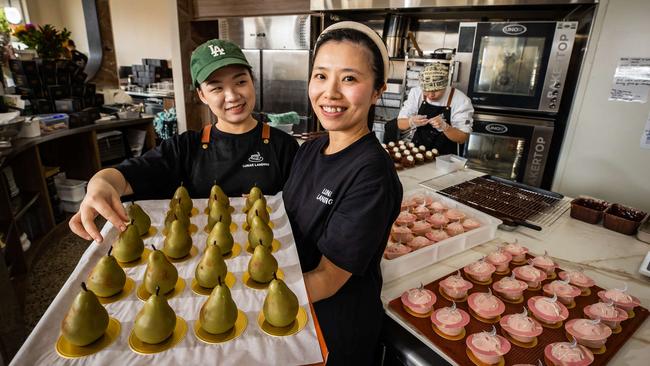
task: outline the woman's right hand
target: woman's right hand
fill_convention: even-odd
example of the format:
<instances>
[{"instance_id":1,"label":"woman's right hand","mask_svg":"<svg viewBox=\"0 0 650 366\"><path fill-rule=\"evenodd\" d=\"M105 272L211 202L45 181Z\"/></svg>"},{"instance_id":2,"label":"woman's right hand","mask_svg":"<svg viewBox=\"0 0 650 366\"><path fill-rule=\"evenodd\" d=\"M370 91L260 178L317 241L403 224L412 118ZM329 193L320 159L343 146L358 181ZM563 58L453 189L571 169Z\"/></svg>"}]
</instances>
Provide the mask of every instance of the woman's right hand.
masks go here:
<instances>
[{"instance_id":1,"label":"woman's right hand","mask_svg":"<svg viewBox=\"0 0 650 366\"><path fill-rule=\"evenodd\" d=\"M122 231L126 229L126 223L129 219L127 214L120 200L121 194L127 192L118 192L117 187L130 187L122 175L117 171L113 169L114 172L103 170L92 177L88 184L87 192L81 204L78 212L70 219L69 226L72 231L79 236L87 240L94 240L99 243L103 242L103 238L94 222L98 214L107 219L115 227ZM124 184L119 184L120 177ZM114 175L116 171L119 176Z\"/></svg>"}]
</instances>

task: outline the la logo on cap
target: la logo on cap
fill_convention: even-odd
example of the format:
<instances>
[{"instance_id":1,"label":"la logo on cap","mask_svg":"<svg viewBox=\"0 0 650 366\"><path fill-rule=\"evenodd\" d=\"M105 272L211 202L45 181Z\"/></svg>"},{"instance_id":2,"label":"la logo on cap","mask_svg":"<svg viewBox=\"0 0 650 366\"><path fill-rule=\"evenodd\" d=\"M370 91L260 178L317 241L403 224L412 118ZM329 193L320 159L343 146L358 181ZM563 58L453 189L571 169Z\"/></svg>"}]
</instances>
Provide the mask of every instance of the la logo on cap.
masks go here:
<instances>
[{"instance_id":1,"label":"la logo on cap","mask_svg":"<svg viewBox=\"0 0 650 366\"><path fill-rule=\"evenodd\" d=\"M220 56L225 54L225 53L224 49L218 46L214 45L208 45L209 48L212 56L215 57Z\"/></svg>"}]
</instances>

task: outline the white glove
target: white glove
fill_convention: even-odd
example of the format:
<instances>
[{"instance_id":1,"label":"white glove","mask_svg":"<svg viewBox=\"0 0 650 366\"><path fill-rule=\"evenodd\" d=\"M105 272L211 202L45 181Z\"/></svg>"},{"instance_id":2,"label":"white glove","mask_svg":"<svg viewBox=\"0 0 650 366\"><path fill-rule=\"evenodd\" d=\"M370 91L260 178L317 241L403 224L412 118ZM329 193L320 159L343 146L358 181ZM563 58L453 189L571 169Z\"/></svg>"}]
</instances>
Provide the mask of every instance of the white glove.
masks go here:
<instances>
[{"instance_id":1,"label":"white glove","mask_svg":"<svg viewBox=\"0 0 650 366\"><path fill-rule=\"evenodd\" d=\"M441 114L428 120L426 121L438 130L443 132L447 130L447 129L451 127L446 121L443 114Z\"/></svg>"},{"instance_id":2,"label":"white glove","mask_svg":"<svg viewBox=\"0 0 650 366\"><path fill-rule=\"evenodd\" d=\"M422 126L426 125L430 121L423 115L413 115L408 118L409 127L412 129Z\"/></svg>"}]
</instances>

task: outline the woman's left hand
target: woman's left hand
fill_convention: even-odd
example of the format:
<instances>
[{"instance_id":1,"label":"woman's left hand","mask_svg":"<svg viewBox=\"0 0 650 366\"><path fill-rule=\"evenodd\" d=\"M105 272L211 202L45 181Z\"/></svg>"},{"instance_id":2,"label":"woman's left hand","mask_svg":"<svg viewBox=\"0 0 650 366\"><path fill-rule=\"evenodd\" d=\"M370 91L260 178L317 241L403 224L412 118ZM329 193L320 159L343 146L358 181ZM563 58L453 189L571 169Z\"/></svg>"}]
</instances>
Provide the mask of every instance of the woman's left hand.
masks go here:
<instances>
[{"instance_id":1,"label":"woman's left hand","mask_svg":"<svg viewBox=\"0 0 650 366\"><path fill-rule=\"evenodd\" d=\"M435 128L439 130L444 132L445 131L451 126L446 122L443 114L439 114L439 115L430 119L429 120L429 124L430 124Z\"/></svg>"}]
</instances>

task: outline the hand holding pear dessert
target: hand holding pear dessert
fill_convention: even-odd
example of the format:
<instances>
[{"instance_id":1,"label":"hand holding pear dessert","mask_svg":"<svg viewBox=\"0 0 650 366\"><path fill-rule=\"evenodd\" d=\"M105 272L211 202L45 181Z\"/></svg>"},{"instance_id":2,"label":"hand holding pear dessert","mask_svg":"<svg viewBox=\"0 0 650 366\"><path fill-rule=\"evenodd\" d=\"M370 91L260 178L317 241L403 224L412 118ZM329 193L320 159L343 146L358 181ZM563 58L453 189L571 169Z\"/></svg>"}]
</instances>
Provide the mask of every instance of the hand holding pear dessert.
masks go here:
<instances>
[{"instance_id":1,"label":"hand holding pear dessert","mask_svg":"<svg viewBox=\"0 0 650 366\"><path fill-rule=\"evenodd\" d=\"M212 244L207 246L203 255L195 270L195 277L199 286L210 289L215 288L223 279L224 283L227 273L227 266L222 256L220 247L214 241Z\"/></svg>"},{"instance_id":2,"label":"hand holding pear dessert","mask_svg":"<svg viewBox=\"0 0 650 366\"><path fill-rule=\"evenodd\" d=\"M271 227L270 221L270 217L266 207L266 202L261 199L257 199L259 200L255 201L248 211L246 218L246 224L244 227L245 230L249 230L251 226L254 217L258 217L268 225Z\"/></svg>"},{"instance_id":3,"label":"hand holding pear dessert","mask_svg":"<svg viewBox=\"0 0 650 366\"><path fill-rule=\"evenodd\" d=\"M250 278L256 282L264 284L271 282L276 275L278 268L278 262L271 253L271 251L262 245L258 245L255 250L248 264L248 271Z\"/></svg>"},{"instance_id":4,"label":"hand holding pear dessert","mask_svg":"<svg viewBox=\"0 0 650 366\"><path fill-rule=\"evenodd\" d=\"M128 208L128 216L135 224L141 237L148 233L149 229L151 226L151 219L142 208L142 207L132 201L132 204Z\"/></svg>"},{"instance_id":5,"label":"hand holding pear dessert","mask_svg":"<svg viewBox=\"0 0 650 366\"><path fill-rule=\"evenodd\" d=\"M120 267L115 258L110 254L114 248L110 247L107 255L102 257L92 270L87 280L87 288L100 297L110 297L119 293L123 289L126 282L126 276L124 270Z\"/></svg>"},{"instance_id":6,"label":"hand holding pear dessert","mask_svg":"<svg viewBox=\"0 0 650 366\"><path fill-rule=\"evenodd\" d=\"M212 228L210 232L206 241L206 245L208 246L214 243L220 247L222 255L229 255L232 251L234 244L234 240L230 230L229 225L218 220Z\"/></svg>"},{"instance_id":7,"label":"hand holding pear dessert","mask_svg":"<svg viewBox=\"0 0 650 366\"><path fill-rule=\"evenodd\" d=\"M162 342L169 338L172 334L176 325L176 315L174 311L169 305L166 298L162 296L160 287L156 287L153 293L136 316L133 332L137 338L143 342L150 344L157 344Z\"/></svg>"},{"instance_id":8,"label":"hand holding pear dessert","mask_svg":"<svg viewBox=\"0 0 650 366\"><path fill-rule=\"evenodd\" d=\"M140 236L138 228L131 222L127 226L126 230L120 233L117 242L113 245L113 249L112 253L117 261L125 263L134 261L140 258L144 251L144 244L142 239Z\"/></svg>"},{"instance_id":9,"label":"hand holding pear dessert","mask_svg":"<svg viewBox=\"0 0 650 366\"><path fill-rule=\"evenodd\" d=\"M172 291L174 288L178 279L178 273L175 267L161 251L152 246L154 250L152 252L149 256L147 267L145 273L144 285L147 292L150 294L156 293L158 287L161 294L166 294Z\"/></svg>"},{"instance_id":10,"label":"hand holding pear dessert","mask_svg":"<svg viewBox=\"0 0 650 366\"><path fill-rule=\"evenodd\" d=\"M231 330L234 326L238 316L238 310L236 305L232 298L229 288L223 281L224 277L217 277L217 283L212 292L201 308L199 318L202 329L211 334L221 334Z\"/></svg>"},{"instance_id":11,"label":"hand holding pear dessert","mask_svg":"<svg viewBox=\"0 0 650 366\"><path fill-rule=\"evenodd\" d=\"M230 227L232 220L229 208L230 207L219 201L214 201L210 206L207 225L206 229L209 231L212 229L216 222L222 222L226 224Z\"/></svg>"},{"instance_id":12,"label":"hand holding pear dessert","mask_svg":"<svg viewBox=\"0 0 650 366\"><path fill-rule=\"evenodd\" d=\"M250 229L248 235L249 250L252 251L259 245L266 247L270 251L272 251L272 247L274 236L272 229L260 217L256 216L252 218Z\"/></svg>"},{"instance_id":13,"label":"hand holding pear dessert","mask_svg":"<svg viewBox=\"0 0 650 366\"><path fill-rule=\"evenodd\" d=\"M275 277L270 283L263 306L263 312L266 322L275 327L286 327L290 325L295 321L299 309L299 305L297 297L288 287L283 281L274 276Z\"/></svg>"},{"instance_id":14,"label":"hand holding pear dessert","mask_svg":"<svg viewBox=\"0 0 650 366\"><path fill-rule=\"evenodd\" d=\"M94 342L104 335L108 327L109 321L109 317L106 309L102 306L93 292L87 289L86 285L82 281L82 289L76 297L71 307L62 322L61 331L64 338L70 343L76 346L86 346Z\"/></svg>"},{"instance_id":15,"label":"hand holding pear dessert","mask_svg":"<svg viewBox=\"0 0 650 366\"><path fill-rule=\"evenodd\" d=\"M180 200L180 204L184 212L190 217L193 206L192 201L187 190L183 185L182 181L181 184L176 190L174 194L173 199Z\"/></svg>"},{"instance_id":16,"label":"hand holding pear dessert","mask_svg":"<svg viewBox=\"0 0 650 366\"><path fill-rule=\"evenodd\" d=\"M247 197L246 198L245 204L243 210L246 214L252 206L254 202L258 200L259 199L263 200L264 205L266 205L266 199L262 192L260 188L256 186L252 187Z\"/></svg>"},{"instance_id":17,"label":"hand holding pear dessert","mask_svg":"<svg viewBox=\"0 0 650 366\"><path fill-rule=\"evenodd\" d=\"M169 230L165 239L163 249L164 254L173 259L179 259L188 256L192 247L192 239L186 227L180 220L174 220L169 227Z\"/></svg>"}]
</instances>

